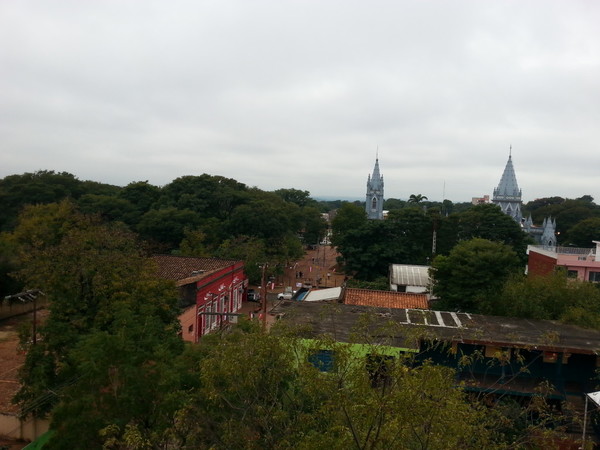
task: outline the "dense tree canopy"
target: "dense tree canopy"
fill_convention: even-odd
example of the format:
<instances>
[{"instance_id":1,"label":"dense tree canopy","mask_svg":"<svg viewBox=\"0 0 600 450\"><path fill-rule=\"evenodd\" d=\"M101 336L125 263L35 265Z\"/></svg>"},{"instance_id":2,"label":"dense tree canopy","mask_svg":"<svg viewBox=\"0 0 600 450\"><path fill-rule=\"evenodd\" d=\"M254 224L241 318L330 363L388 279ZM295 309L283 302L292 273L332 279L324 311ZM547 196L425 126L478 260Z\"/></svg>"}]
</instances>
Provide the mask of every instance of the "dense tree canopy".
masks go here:
<instances>
[{"instance_id":1,"label":"dense tree canopy","mask_svg":"<svg viewBox=\"0 0 600 450\"><path fill-rule=\"evenodd\" d=\"M556 220L557 225L558 239L560 244L565 243L565 239L573 227L584 220L596 217L600 217L600 206L595 204L592 197L588 195L575 199L567 199L560 197L553 197L538 199L526 204L523 209L525 214L531 214L532 218L535 223L542 223L545 218L550 217Z\"/></svg>"},{"instance_id":2,"label":"dense tree canopy","mask_svg":"<svg viewBox=\"0 0 600 450\"><path fill-rule=\"evenodd\" d=\"M139 234L150 252L185 254L191 256L217 256L227 254L230 243L238 240L260 242L260 247L266 249L260 259L271 263L272 268L302 256L302 244L315 244L326 235L327 224L321 216L321 205L310 197L308 192L295 189L280 189L271 193L247 186L232 179L205 174L198 176L182 176L162 187L153 186L146 181L133 182L122 188L88 181L81 181L71 174L41 171L32 174L14 175L0 180L0 206L3 212L0 222L0 230L12 231L17 223L17 215L29 207L54 204L68 199L70 207L88 215L95 215L105 223L122 222L129 230ZM0 237L5 252L0 259L0 291L10 294L21 285L9 280L8 273L17 270L21 263L8 239ZM238 258L254 261L256 252L244 245L249 254L237 251ZM42 209L37 209L36 214L45 214Z\"/></svg>"},{"instance_id":3,"label":"dense tree canopy","mask_svg":"<svg viewBox=\"0 0 600 450\"><path fill-rule=\"evenodd\" d=\"M524 269L515 251L509 245L478 238L467 241L463 241L456 245L447 256L439 255L434 259L431 270L431 274L434 282L433 292L440 300L437 307L443 310L456 310L475 313L489 313L495 309L495 304L504 284L510 276Z\"/></svg>"},{"instance_id":4,"label":"dense tree canopy","mask_svg":"<svg viewBox=\"0 0 600 450\"><path fill-rule=\"evenodd\" d=\"M392 364L385 363L385 379L374 375L375 369L346 346L327 339L306 340L305 330L277 329L270 335L245 322L231 332L206 337L200 345L186 348L179 337L174 284L156 279L154 266L145 258L142 245L122 222L103 222L99 216L82 215L72 201L25 207L13 232L2 236L22 264L19 277L25 286L43 289L50 302L50 315L40 330L36 346L25 335L23 345L28 354L20 375L24 384L16 398L26 415L52 412L50 448L79 448L84 441L87 448L208 448L425 448L486 448L511 445L496 428L500 415L467 397L456 383L453 371L430 365L414 366L410 357L400 357ZM385 258L388 251L418 256L420 249L411 249L411 245L429 246L429 234L422 231L432 224L431 217L420 209L407 209L384 221L367 221L357 230L349 230L344 239L363 232ZM261 236L235 236L224 240L217 249L218 256L237 258L254 254L255 260L290 257L281 252L294 248L292 242L270 250ZM483 241L473 256L491 272L494 264L510 267L516 259L507 245ZM328 374L322 374L309 355L324 347L332 349L336 360ZM185 231L184 240L190 249L209 241L203 232ZM369 357L387 361L377 344L371 344ZM371 335L359 336L358 329L353 338L369 344ZM293 215L302 209L295 204L289 205ZM290 232L281 237L300 243ZM578 310L572 309L566 319L575 317ZM472 269L478 277L486 275Z\"/></svg>"},{"instance_id":5,"label":"dense tree canopy","mask_svg":"<svg viewBox=\"0 0 600 450\"><path fill-rule=\"evenodd\" d=\"M585 219L574 226L567 232L563 239L563 243L567 245L572 245L583 248L590 248L594 246L592 241L596 241L600 240L600 217L593 217L591 218Z\"/></svg>"},{"instance_id":6,"label":"dense tree canopy","mask_svg":"<svg viewBox=\"0 0 600 450\"><path fill-rule=\"evenodd\" d=\"M502 292L494 306L493 312L499 315L537 319L557 320L589 328L600 329L600 290L595 284L567 278L567 271L559 271L545 276L533 276L525 277L521 275L511 278L504 286Z\"/></svg>"},{"instance_id":7,"label":"dense tree canopy","mask_svg":"<svg viewBox=\"0 0 600 450\"><path fill-rule=\"evenodd\" d=\"M446 255L461 241L480 238L510 245L524 264L526 256L525 252L527 244L532 242L516 222L506 215L496 205L485 204L472 207L462 212L444 216L438 207L423 209L419 207L407 207L390 211L385 221L368 221L365 217L364 210L354 205L344 205L332 223L334 242L341 254L346 268L359 279L370 280L380 276L387 276L389 264L429 264L435 255ZM434 231L436 244L434 255Z\"/></svg>"}]
</instances>

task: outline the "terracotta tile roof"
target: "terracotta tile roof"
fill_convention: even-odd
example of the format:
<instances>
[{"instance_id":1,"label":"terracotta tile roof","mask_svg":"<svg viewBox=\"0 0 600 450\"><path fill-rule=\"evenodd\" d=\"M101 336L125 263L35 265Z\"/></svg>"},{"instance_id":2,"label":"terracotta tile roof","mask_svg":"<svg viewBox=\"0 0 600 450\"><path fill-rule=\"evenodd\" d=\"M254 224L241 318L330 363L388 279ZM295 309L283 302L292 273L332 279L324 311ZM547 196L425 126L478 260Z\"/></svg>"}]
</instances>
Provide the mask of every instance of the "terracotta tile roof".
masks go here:
<instances>
[{"instance_id":1,"label":"terracotta tile roof","mask_svg":"<svg viewBox=\"0 0 600 450\"><path fill-rule=\"evenodd\" d=\"M184 257L180 256L163 255L156 255L151 258L157 263L159 277L179 281L185 280L190 282L199 280L209 274L235 264L240 261L211 258Z\"/></svg>"},{"instance_id":2,"label":"terracotta tile roof","mask_svg":"<svg viewBox=\"0 0 600 450\"><path fill-rule=\"evenodd\" d=\"M428 302L426 294L407 293L391 291L371 290L365 289L349 288L345 290L343 303L351 305L356 305L387 308L412 309L428 309Z\"/></svg>"}]
</instances>

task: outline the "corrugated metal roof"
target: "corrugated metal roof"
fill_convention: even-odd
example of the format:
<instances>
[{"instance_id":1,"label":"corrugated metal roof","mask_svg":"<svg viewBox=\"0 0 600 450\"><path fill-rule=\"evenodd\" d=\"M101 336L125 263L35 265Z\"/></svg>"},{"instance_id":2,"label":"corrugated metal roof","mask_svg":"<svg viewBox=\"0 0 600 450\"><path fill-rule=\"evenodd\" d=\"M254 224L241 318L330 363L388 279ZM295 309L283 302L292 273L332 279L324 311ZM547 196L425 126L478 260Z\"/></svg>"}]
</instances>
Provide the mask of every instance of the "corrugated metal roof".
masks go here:
<instances>
[{"instance_id":1,"label":"corrugated metal roof","mask_svg":"<svg viewBox=\"0 0 600 450\"><path fill-rule=\"evenodd\" d=\"M391 284L406 286L420 286L427 287L430 283L429 270L430 266L416 265L410 265L392 264L390 271L390 280Z\"/></svg>"},{"instance_id":2,"label":"corrugated metal roof","mask_svg":"<svg viewBox=\"0 0 600 450\"><path fill-rule=\"evenodd\" d=\"M352 288L347 288L344 294L343 303L350 305L357 305L400 309L401 308L407 308L428 309L428 300L426 294L406 293L390 291L373 290Z\"/></svg>"},{"instance_id":3,"label":"corrugated metal roof","mask_svg":"<svg viewBox=\"0 0 600 450\"><path fill-rule=\"evenodd\" d=\"M329 288L314 290L309 291L309 292L304 299L304 301L317 301L338 300L341 293L341 287L336 287L334 288Z\"/></svg>"}]
</instances>

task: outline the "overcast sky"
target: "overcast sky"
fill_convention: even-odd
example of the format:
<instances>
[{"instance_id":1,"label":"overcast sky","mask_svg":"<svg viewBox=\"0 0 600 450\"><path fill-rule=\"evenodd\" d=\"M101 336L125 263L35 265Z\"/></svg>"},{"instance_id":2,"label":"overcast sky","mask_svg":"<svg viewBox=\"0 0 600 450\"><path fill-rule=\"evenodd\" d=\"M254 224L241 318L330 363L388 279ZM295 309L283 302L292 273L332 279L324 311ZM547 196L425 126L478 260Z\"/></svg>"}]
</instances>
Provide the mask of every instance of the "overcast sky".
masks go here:
<instances>
[{"instance_id":1,"label":"overcast sky","mask_svg":"<svg viewBox=\"0 0 600 450\"><path fill-rule=\"evenodd\" d=\"M42 170L68 171L81 179L120 185L146 180L160 186L184 175L222 175L265 190L291 187L310 191L313 196L365 198L367 175L372 171L377 150L387 198L406 198L417 192L434 200L466 201L492 192L500 180L512 144L512 158L524 201L557 195L573 198L589 193L600 203L600 1L354 1L216 0L212 1L0 0L0 177Z\"/></svg>"}]
</instances>

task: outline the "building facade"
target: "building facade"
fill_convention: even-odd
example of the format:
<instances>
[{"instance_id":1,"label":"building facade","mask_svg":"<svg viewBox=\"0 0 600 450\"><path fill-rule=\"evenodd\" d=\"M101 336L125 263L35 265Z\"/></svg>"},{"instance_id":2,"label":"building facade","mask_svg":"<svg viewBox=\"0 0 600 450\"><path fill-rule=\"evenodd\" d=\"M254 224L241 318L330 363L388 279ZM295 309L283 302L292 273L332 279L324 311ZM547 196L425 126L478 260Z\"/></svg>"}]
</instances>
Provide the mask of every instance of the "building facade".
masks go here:
<instances>
[{"instance_id":1,"label":"building facade","mask_svg":"<svg viewBox=\"0 0 600 450\"><path fill-rule=\"evenodd\" d=\"M182 329L182 338L187 341L196 342L205 334L236 321L237 314L241 307L243 298L248 284L244 271L244 263L240 261L209 258L184 257L168 255L158 255L153 258L157 264L159 277L174 280L180 292L180 301L179 305L181 310L179 317Z\"/></svg>"},{"instance_id":2,"label":"building facade","mask_svg":"<svg viewBox=\"0 0 600 450\"><path fill-rule=\"evenodd\" d=\"M527 250L528 258L527 273L532 276L541 275L539 276L550 274L560 267L567 271L568 276L583 281L600 282L600 241L593 241L595 248L553 247L543 246L528 246Z\"/></svg>"},{"instance_id":3,"label":"building facade","mask_svg":"<svg viewBox=\"0 0 600 450\"><path fill-rule=\"evenodd\" d=\"M372 175L368 175L366 198L366 206L365 206L368 219L379 220L383 219L384 183L383 177L380 173L378 159L377 157Z\"/></svg>"}]
</instances>

